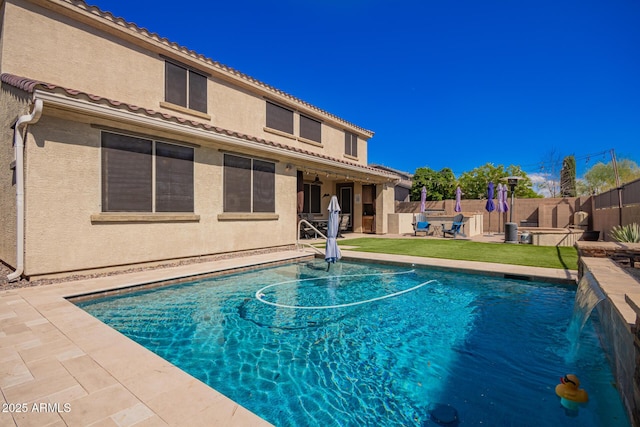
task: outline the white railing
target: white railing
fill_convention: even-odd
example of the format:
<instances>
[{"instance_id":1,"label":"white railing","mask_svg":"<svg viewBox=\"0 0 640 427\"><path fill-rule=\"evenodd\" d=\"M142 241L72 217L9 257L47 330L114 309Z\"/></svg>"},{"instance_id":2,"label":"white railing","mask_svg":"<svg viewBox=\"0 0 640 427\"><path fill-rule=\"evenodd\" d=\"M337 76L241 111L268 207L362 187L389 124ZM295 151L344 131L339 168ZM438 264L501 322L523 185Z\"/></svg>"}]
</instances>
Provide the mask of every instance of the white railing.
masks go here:
<instances>
[{"instance_id":1,"label":"white railing","mask_svg":"<svg viewBox=\"0 0 640 427\"><path fill-rule=\"evenodd\" d=\"M302 218L298 223L297 232L297 239L296 244L298 247L303 246L307 246L313 249L320 254L324 256L324 253L314 246L309 243L304 242L304 243L300 241L300 234L302 230L302 225L306 225L318 235L326 240L328 238L324 234L308 221Z\"/></svg>"}]
</instances>

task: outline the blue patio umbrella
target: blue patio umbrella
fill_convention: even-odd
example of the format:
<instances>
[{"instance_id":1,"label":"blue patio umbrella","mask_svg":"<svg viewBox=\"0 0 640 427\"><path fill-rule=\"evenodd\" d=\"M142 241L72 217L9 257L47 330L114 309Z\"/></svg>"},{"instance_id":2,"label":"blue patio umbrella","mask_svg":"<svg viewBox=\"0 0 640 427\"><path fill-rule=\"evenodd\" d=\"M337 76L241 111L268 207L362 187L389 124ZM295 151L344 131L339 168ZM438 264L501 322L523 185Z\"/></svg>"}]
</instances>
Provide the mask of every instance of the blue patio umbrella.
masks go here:
<instances>
[{"instance_id":1,"label":"blue patio umbrella","mask_svg":"<svg viewBox=\"0 0 640 427\"><path fill-rule=\"evenodd\" d=\"M494 194L494 185L492 181L490 181L488 185L487 192L487 201L485 207L485 208L489 213L489 234L491 231L491 214L495 209L495 205L493 200Z\"/></svg>"},{"instance_id":2,"label":"blue patio umbrella","mask_svg":"<svg viewBox=\"0 0 640 427\"><path fill-rule=\"evenodd\" d=\"M341 253L336 240L339 227L339 213L341 210L336 196L332 195L328 208L329 212L329 216L327 226L327 237L325 253L325 259L327 263L327 272L333 262L334 263L341 258Z\"/></svg>"},{"instance_id":3,"label":"blue patio umbrella","mask_svg":"<svg viewBox=\"0 0 640 427\"><path fill-rule=\"evenodd\" d=\"M456 212L460 212L462 211L461 206L461 198L462 192L459 186L458 186L456 190L456 199L454 211Z\"/></svg>"},{"instance_id":4,"label":"blue patio umbrella","mask_svg":"<svg viewBox=\"0 0 640 427\"><path fill-rule=\"evenodd\" d=\"M421 192L421 199L420 212L423 213L424 213L426 209L426 204L425 206L426 200L426 193L427 191L425 186L423 186Z\"/></svg>"}]
</instances>

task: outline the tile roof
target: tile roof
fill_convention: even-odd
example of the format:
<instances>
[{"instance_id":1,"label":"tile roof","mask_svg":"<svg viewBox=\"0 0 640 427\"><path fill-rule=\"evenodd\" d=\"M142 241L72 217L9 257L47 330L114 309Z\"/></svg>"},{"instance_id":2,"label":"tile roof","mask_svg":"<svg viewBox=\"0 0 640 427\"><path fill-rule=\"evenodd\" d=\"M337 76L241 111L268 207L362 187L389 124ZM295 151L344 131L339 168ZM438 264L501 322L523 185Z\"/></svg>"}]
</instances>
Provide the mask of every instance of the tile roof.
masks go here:
<instances>
[{"instance_id":1,"label":"tile roof","mask_svg":"<svg viewBox=\"0 0 640 427\"><path fill-rule=\"evenodd\" d=\"M366 134L373 136L374 132L356 125L287 93L241 72L174 42L132 22L127 21L123 18L114 16L111 12L101 10L96 6L88 5L84 0L59 0L63 2L86 11L91 14L97 17L108 21L121 27L135 32L142 36L153 40L160 43L166 47L187 55L193 59L206 63L210 67L218 71L249 82L269 92L276 94L296 103L300 104L316 112L343 123Z\"/></svg>"},{"instance_id":2,"label":"tile roof","mask_svg":"<svg viewBox=\"0 0 640 427\"><path fill-rule=\"evenodd\" d=\"M217 134L229 136L288 151L302 154L348 166L360 168L364 172L372 172L380 175L381 170L376 168L336 158L280 143L264 139L189 119L184 118L142 107L73 89L66 88L58 85L35 80L3 72L0 76L0 81L4 83L29 93L33 93L37 90L41 90L54 93L61 93L76 99L83 99L92 103L104 105L114 108L127 110L134 113L157 118L195 128L203 129ZM393 178L392 174L388 172L389 178Z\"/></svg>"}]
</instances>

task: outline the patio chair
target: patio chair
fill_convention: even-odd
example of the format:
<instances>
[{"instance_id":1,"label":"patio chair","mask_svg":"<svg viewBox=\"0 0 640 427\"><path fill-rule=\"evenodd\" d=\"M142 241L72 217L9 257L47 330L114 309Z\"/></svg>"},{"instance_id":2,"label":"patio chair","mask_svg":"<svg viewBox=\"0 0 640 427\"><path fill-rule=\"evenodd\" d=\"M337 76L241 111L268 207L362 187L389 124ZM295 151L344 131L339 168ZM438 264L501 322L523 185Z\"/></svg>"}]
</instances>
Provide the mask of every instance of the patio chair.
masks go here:
<instances>
[{"instance_id":1,"label":"patio chair","mask_svg":"<svg viewBox=\"0 0 640 427\"><path fill-rule=\"evenodd\" d=\"M421 213L422 214L418 214L414 215L414 221L412 225L413 225L414 231L414 236L417 236L417 232L424 232L426 236L430 228L430 224L427 220L425 215Z\"/></svg>"},{"instance_id":2,"label":"patio chair","mask_svg":"<svg viewBox=\"0 0 640 427\"><path fill-rule=\"evenodd\" d=\"M446 237L449 233L454 238L459 234L464 235L461 230L462 226L464 225L463 218L464 218L463 214L457 214L453 219L452 225L450 229L445 229L445 224L442 225L443 237Z\"/></svg>"},{"instance_id":3,"label":"patio chair","mask_svg":"<svg viewBox=\"0 0 640 427\"><path fill-rule=\"evenodd\" d=\"M300 228L300 238L303 239L311 239L316 237L316 234L314 230L308 225L303 223Z\"/></svg>"},{"instance_id":4,"label":"patio chair","mask_svg":"<svg viewBox=\"0 0 640 427\"><path fill-rule=\"evenodd\" d=\"M299 238L302 239L307 239L314 238L315 236L315 232L307 223L301 222L303 223L299 223ZM308 221L306 214L300 214L299 217L300 221L301 220L303 219Z\"/></svg>"},{"instance_id":5,"label":"patio chair","mask_svg":"<svg viewBox=\"0 0 640 427\"><path fill-rule=\"evenodd\" d=\"M343 231L347 231L349 222L349 215L343 214L342 216L341 214L338 230L338 237L344 237L342 234Z\"/></svg>"}]
</instances>

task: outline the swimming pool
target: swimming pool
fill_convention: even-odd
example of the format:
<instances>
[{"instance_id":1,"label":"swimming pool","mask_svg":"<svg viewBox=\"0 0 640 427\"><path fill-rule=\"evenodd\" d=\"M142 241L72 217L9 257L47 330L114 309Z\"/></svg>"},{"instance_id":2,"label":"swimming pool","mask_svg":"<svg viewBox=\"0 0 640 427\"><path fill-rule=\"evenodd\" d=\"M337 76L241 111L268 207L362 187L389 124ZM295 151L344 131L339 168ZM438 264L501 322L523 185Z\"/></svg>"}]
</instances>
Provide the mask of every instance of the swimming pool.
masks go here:
<instances>
[{"instance_id":1,"label":"swimming pool","mask_svg":"<svg viewBox=\"0 0 640 427\"><path fill-rule=\"evenodd\" d=\"M594 315L583 330L575 356L568 357L571 346L566 334L572 312L576 287L386 265L340 262L327 273L324 261L308 261L81 302L77 304L96 317L277 426L337 425L416 426L457 425L454 415L461 425L531 425L630 426L613 381L613 375L593 327L599 320ZM565 411L554 391L562 375L575 373L589 393L590 403L576 411Z\"/></svg>"}]
</instances>

